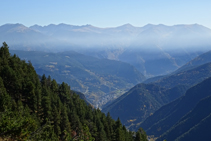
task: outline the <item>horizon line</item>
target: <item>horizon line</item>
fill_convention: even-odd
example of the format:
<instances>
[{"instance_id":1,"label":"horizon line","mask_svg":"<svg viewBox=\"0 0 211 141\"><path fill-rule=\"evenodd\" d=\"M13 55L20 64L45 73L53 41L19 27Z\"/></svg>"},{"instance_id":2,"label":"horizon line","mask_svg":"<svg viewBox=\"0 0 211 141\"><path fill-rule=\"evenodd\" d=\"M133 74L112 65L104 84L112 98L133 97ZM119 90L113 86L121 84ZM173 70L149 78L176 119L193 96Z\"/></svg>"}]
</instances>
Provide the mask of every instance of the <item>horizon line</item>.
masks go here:
<instances>
[{"instance_id":1,"label":"horizon line","mask_svg":"<svg viewBox=\"0 0 211 141\"><path fill-rule=\"evenodd\" d=\"M154 26L160 26L158 25L163 26L171 27L176 26L182 26L180 25L188 26L197 25L207 27L201 24L196 23L190 24L181 24L183 23L179 24L169 25L161 23L159 24L154 24L150 23L146 24L143 26L135 26L129 23L123 24L118 26L102 27L96 26L91 24L79 25L69 24L65 23L61 23L57 24L51 23L47 25L44 25L34 24L30 26L27 26L21 23L6 23L1 25L0 26L8 25L12 25L19 24L29 28L33 26L37 26L46 27L51 25L55 25L56 26L60 25L64 24L62 25L75 26L81 27L86 26L90 26L98 28L114 28L126 26L132 26L130 27L140 28L151 25ZM207 28L209 28L208 26Z\"/></svg>"}]
</instances>

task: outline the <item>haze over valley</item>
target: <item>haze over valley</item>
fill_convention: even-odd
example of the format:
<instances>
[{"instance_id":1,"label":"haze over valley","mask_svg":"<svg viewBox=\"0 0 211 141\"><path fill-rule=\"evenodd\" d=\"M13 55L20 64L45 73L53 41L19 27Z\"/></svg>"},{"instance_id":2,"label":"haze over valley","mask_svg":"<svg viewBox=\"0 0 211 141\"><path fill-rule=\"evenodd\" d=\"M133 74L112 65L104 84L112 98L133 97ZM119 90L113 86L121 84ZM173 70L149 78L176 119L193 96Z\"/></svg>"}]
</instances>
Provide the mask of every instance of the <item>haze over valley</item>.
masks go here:
<instances>
[{"instance_id":1,"label":"haze over valley","mask_svg":"<svg viewBox=\"0 0 211 141\"><path fill-rule=\"evenodd\" d=\"M0 27L0 38L2 42L6 41L9 45L11 55L14 54L27 62L32 63L38 75L43 79L43 74L55 80L59 83L65 82L69 84L72 90L76 91L87 104L91 104L96 108L100 108L105 113L110 113L112 118L116 119L119 118L126 127L131 130L136 131L143 127L147 134L152 137L156 137L160 136L159 140L166 139L177 139L193 138L192 133L188 128L193 128L197 124L196 131L202 128L205 123L201 123L204 117L210 119L208 114L201 117L198 121L191 125L184 125L176 122L182 122L182 116L193 108L205 98L211 96L207 94L199 98L189 106L189 110L182 107L184 111L182 115L176 118L171 122L167 119L163 120L163 116L169 114L170 117L175 114L170 111L171 107L175 109L175 112L180 109L177 104L185 106L184 102L187 96L191 99L191 91L196 87L197 91L195 95L199 95L201 87L208 88L207 84L211 75L211 55L210 51L211 47L211 30L201 25L196 24L188 25L180 25L170 26L149 24L143 27L135 27L129 24L117 27L109 28L100 28L90 25L80 26L76 26L64 24L43 26L36 25L29 27L19 24L5 24ZM189 126L180 134L176 135L174 129L183 127ZM209 103L210 97L205 100Z\"/></svg>"},{"instance_id":2,"label":"haze over valley","mask_svg":"<svg viewBox=\"0 0 211 141\"><path fill-rule=\"evenodd\" d=\"M9 45L11 50L39 51L50 52L54 52L73 51L98 58L103 58L125 62L132 65L148 78L153 76L162 75L172 72L200 54L208 51L211 44L210 37L211 39L211 30L201 25L196 24L190 25L176 25L174 26L156 25L149 24L143 27L135 27L129 24L126 24L122 26L110 28L100 28L90 25L78 26L63 24L56 25L52 24L43 27L36 25L29 27L27 27L21 24L5 24L0 27L1 35L0 35L2 42L6 40Z\"/></svg>"},{"instance_id":3,"label":"haze over valley","mask_svg":"<svg viewBox=\"0 0 211 141\"><path fill-rule=\"evenodd\" d=\"M170 26L149 24L143 27L135 27L130 24L126 24L118 27L108 28L99 28L91 25L77 26L64 24L43 26L36 25L29 27L27 27L21 24L7 24L0 26L1 38L2 42L5 41L9 44L11 52L17 54L20 58L31 61L34 65L36 70L39 75L45 74L50 75L59 82L64 81L71 85L72 89L79 91L84 93L89 101L97 107L101 107L108 102L113 100L130 89L134 85L144 81L145 79L156 76L169 74L179 68L192 59L209 50L211 45L211 30L201 25L196 24L190 25L180 25ZM109 65L105 65L107 61Z\"/></svg>"},{"instance_id":4,"label":"haze over valley","mask_svg":"<svg viewBox=\"0 0 211 141\"><path fill-rule=\"evenodd\" d=\"M26 141L109 141L209 141L211 137L211 87L211 23L210 19L211 7L211 1L205 0L198 1L184 0L171 1L165 0L135 1L109 0L103 1L93 0L89 1L85 0L69 0L57 1L45 0L27 1L23 0L15 1L1 1L0 38L0 141Z\"/></svg>"}]
</instances>

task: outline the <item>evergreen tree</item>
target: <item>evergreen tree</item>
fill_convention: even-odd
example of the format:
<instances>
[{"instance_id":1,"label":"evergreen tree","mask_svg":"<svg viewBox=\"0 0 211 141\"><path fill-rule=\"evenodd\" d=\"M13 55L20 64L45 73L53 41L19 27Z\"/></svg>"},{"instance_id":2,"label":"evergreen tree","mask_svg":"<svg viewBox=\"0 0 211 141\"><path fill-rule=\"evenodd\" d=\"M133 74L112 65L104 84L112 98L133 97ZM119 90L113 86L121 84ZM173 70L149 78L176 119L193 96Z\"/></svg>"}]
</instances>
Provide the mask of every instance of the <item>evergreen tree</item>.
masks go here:
<instances>
[{"instance_id":1,"label":"evergreen tree","mask_svg":"<svg viewBox=\"0 0 211 141\"><path fill-rule=\"evenodd\" d=\"M11 104L11 98L7 93L3 83L3 80L0 76L0 112L4 112L6 109L10 109L11 107L12 102Z\"/></svg>"},{"instance_id":2,"label":"evergreen tree","mask_svg":"<svg viewBox=\"0 0 211 141\"><path fill-rule=\"evenodd\" d=\"M9 57L10 59L9 46L5 43L7 42L3 42L3 45L0 49L0 54L1 58L0 63L0 68L4 67L4 66L8 65ZM1 72L1 68L0 70Z\"/></svg>"},{"instance_id":3,"label":"evergreen tree","mask_svg":"<svg viewBox=\"0 0 211 141\"><path fill-rule=\"evenodd\" d=\"M55 79L53 79L51 83L51 86L50 87L52 92L57 92L58 90L58 84L57 84Z\"/></svg>"},{"instance_id":4,"label":"evergreen tree","mask_svg":"<svg viewBox=\"0 0 211 141\"><path fill-rule=\"evenodd\" d=\"M51 101L49 92L47 88L45 87L43 87L42 90L42 113L43 123L45 124L49 119L50 117L51 119Z\"/></svg>"},{"instance_id":5,"label":"evergreen tree","mask_svg":"<svg viewBox=\"0 0 211 141\"><path fill-rule=\"evenodd\" d=\"M67 138L69 135L70 137L71 132L70 123L68 118L66 106L65 105L62 107L61 116L61 124L60 125L62 133L61 135L61 139L63 140Z\"/></svg>"},{"instance_id":6,"label":"evergreen tree","mask_svg":"<svg viewBox=\"0 0 211 141\"><path fill-rule=\"evenodd\" d=\"M80 97L71 90L69 85L63 82L61 85L57 84L56 80L50 78L52 77L43 75L40 80L30 61L27 63L21 60L16 55L10 56L9 50L7 44L3 42L3 46L0 49L0 121L0 139L17 140L70 140L78 140L91 141L122 140L120 141L128 140L130 141L133 137L132 132L128 132L119 119L115 122L108 112L107 116L98 109L94 109L91 105L87 105ZM146 137L145 132L140 129L139 133L142 138ZM137 132L137 137L139 136Z\"/></svg>"},{"instance_id":7,"label":"evergreen tree","mask_svg":"<svg viewBox=\"0 0 211 141\"><path fill-rule=\"evenodd\" d=\"M125 140L124 133L123 135L122 125L120 119L118 118L115 124L115 131L116 141L121 141Z\"/></svg>"},{"instance_id":8,"label":"evergreen tree","mask_svg":"<svg viewBox=\"0 0 211 141\"><path fill-rule=\"evenodd\" d=\"M60 123L61 125L61 115L60 117L59 112L56 106L53 106L52 114L53 118L53 121L54 131L58 138L60 136L61 132Z\"/></svg>"},{"instance_id":9,"label":"evergreen tree","mask_svg":"<svg viewBox=\"0 0 211 141\"><path fill-rule=\"evenodd\" d=\"M145 132L142 128L139 128L139 129L136 133L135 141L148 141L147 136Z\"/></svg>"},{"instance_id":10,"label":"evergreen tree","mask_svg":"<svg viewBox=\"0 0 211 141\"><path fill-rule=\"evenodd\" d=\"M43 87L47 87L47 80L45 75L44 73L41 79L41 86Z\"/></svg>"}]
</instances>

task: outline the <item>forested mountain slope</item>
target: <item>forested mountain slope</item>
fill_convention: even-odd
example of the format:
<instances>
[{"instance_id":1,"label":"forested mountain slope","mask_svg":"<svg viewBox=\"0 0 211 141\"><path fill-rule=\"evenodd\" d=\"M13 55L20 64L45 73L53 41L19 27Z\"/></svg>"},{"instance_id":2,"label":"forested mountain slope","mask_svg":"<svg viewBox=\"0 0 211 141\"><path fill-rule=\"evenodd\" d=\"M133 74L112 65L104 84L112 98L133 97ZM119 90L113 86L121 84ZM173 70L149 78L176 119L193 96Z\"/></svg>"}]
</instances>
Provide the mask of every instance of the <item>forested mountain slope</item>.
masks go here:
<instances>
[{"instance_id":1,"label":"forested mountain slope","mask_svg":"<svg viewBox=\"0 0 211 141\"><path fill-rule=\"evenodd\" d=\"M153 82L149 84L139 84L120 97L115 100L105 107L103 108L103 112L110 112L114 118L120 117L123 123L128 126L132 130L137 130L140 125L148 116L153 115L155 111L159 109L162 106L178 98L184 94L189 88L196 84L201 82L211 76L210 69L211 71L211 63L208 63L186 71L183 71L164 77L157 81ZM147 122L154 123L154 118ZM176 103L174 101L173 105ZM146 129L144 125L142 126ZM148 126L147 130L150 127Z\"/></svg>"},{"instance_id":2,"label":"forested mountain slope","mask_svg":"<svg viewBox=\"0 0 211 141\"><path fill-rule=\"evenodd\" d=\"M70 86L65 83L58 84L55 80L51 80L51 77L42 76L40 80L30 61L27 63L19 58L15 55L11 56L9 52L7 44L3 42L3 45L0 49L0 123L0 139L5 140L58 140L81 140L88 141L117 140L134 141L133 133L128 131L121 123L119 119L117 121L113 120L109 114L107 116L98 109L94 109L89 105L88 105L75 94L70 90ZM137 133L136 139L137 138L146 140L146 133L141 129Z\"/></svg>"},{"instance_id":3,"label":"forested mountain slope","mask_svg":"<svg viewBox=\"0 0 211 141\"><path fill-rule=\"evenodd\" d=\"M161 140L166 137L168 137L171 141L171 137L175 139L181 135L183 135L200 122L205 118L209 116L209 108L205 109L202 109L206 107L206 103L209 104L210 102L209 100L200 102L200 100L201 100L211 95L211 78L209 78L187 90L186 94L180 98L162 107L158 110L151 116L146 119L140 126L144 128L149 135L154 135L158 138L161 134L162 135L162 139ZM179 128L183 128L184 133L183 133L181 129L181 133L175 130ZM170 134L176 131L176 132L178 132L173 135ZM199 116L198 114L201 110L201 114ZM184 128L183 124L187 124ZM203 105L203 102L204 102L205 105Z\"/></svg>"},{"instance_id":4,"label":"forested mountain slope","mask_svg":"<svg viewBox=\"0 0 211 141\"><path fill-rule=\"evenodd\" d=\"M139 124L146 118L152 114L159 108L165 104L166 104L181 96L185 93L186 87L182 85L180 86L175 87L171 89L162 88L162 87L152 84L138 84L123 95L118 98L111 103L111 104L106 106L102 111L106 113L110 112L111 115L115 120L118 116L124 124L134 130L134 129L138 127L134 126L130 126Z\"/></svg>"}]
</instances>

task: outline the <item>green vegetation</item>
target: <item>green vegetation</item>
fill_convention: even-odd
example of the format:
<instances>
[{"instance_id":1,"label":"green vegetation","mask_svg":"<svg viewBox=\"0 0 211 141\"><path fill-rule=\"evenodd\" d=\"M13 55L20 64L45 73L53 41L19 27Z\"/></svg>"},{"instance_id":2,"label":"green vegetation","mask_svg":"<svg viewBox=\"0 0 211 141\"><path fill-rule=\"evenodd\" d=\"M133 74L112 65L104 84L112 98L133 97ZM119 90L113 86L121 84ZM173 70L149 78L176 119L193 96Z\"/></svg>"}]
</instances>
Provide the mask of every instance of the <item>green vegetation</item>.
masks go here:
<instances>
[{"instance_id":1,"label":"green vegetation","mask_svg":"<svg viewBox=\"0 0 211 141\"><path fill-rule=\"evenodd\" d=\"M47 78L44 74L40 80L30 61L27 63L19 58L15 55L11 56L9 52L8 45L4 42L2 47L0 49L0 139L5 140L62 140L101 141L111 140L120 141L134 141L133 133L127 130L122 124L119 119L116 121L112 119L108 112L107 116L98 109L93 109L91 105L89 105L76 94L70 90L70 86L65 83L57 84L57 82L49 76ZM142 130L135 134L137 135L146 138L146 134Z\"/></svg>"}]
</instances>

